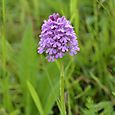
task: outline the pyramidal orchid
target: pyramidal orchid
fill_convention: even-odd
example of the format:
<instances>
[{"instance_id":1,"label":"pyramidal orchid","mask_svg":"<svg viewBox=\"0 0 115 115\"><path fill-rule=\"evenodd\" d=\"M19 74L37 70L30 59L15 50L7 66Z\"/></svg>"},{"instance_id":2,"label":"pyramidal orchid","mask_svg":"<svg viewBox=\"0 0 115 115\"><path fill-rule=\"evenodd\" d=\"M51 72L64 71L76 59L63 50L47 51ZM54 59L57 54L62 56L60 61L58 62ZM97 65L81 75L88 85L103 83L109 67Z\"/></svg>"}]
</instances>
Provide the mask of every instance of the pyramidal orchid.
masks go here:
<instances>
[{"instance_id":1,"label":"pyramidal orchid","mask_svg":"<svg viewBox=\"0 0 115 115\"><path fill-rule=\"evenodd\" d=\"M42 30L40 36L39 35L40 39L38 50L38 53L43 54L41 53L46 53L48 61L51 62L55 61L55 59L62 58L67 52L72 56L76 54L77 54L77 53L80 49L79 50L77 38L72 26L70 23L71 22L67 20L64 16L60 17L58 13L54 13L53 15L50 15L48 20L47 21L45 20L42 26Z\"/></svg>"}]
</instances>

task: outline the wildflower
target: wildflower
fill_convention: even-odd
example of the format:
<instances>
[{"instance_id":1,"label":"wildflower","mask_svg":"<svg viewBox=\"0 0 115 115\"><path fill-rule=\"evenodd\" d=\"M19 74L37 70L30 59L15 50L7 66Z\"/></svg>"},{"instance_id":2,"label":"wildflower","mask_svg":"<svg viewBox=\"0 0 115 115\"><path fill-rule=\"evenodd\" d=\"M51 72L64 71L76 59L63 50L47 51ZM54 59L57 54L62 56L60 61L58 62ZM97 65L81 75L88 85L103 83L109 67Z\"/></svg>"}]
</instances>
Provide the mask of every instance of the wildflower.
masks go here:
<instances>
[{"instance_id":1,"label":"wildflower","mask_svg":"<svg viewBox=\"0 0 115 115\"><path fill-rule=\"evenodd\" d=\"M60 17L59 14L55 14L55 13L52 15L50 15L48 20L47 21L45 20L43 25L42 26L42 31L40 35L40 39L41 37L39 44L38 53L43 54L41 53L45 53L47 54L47 58L49 62L52 61L52 62L56 59L61 58L67 53L65 52L69 52L69 54L73 56L73 55L77 54L77 51L79 51L78 42L76 39L77 38L72 26L71 25L70 23L64 16Z\"/></svg>"}]
</instances>

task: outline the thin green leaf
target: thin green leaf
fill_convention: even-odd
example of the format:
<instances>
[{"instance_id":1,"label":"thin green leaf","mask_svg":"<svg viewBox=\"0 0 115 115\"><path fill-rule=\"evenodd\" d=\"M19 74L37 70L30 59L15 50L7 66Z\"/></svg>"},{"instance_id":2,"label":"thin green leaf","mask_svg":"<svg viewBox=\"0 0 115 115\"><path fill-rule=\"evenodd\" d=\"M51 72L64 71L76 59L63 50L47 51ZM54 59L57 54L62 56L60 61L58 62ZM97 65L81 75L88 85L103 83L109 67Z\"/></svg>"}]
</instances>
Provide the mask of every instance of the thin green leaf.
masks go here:
<instances>
[{"instance_id":1,"label":"thin green leaf","mask_svg":"<svg viewBox=\"0 0 115 115\"><path fill-rule=\"evenodd\" d=\"M34 102L37 108L41 115L45 115L43 109L40 99L37 93L32 85L28 80L27 82L28 88Z\"/></svg>"}]
</instances>

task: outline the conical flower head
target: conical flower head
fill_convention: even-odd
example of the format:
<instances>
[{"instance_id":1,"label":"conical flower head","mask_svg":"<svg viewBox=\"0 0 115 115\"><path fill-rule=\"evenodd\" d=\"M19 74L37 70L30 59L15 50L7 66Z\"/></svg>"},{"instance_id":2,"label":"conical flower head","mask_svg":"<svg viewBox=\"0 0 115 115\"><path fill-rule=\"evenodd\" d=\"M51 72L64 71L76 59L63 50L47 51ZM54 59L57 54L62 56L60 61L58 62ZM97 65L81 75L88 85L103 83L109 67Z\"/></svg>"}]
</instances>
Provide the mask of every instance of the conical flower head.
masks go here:
<instances>
[{"instance_id":1,"label":"conical flower head","mask_svg":"<svg viewBox=\"0 0 115 115\"><path fill-rule=\"evenodd\" d=\"M48 20L43 22L45 23L42 26L42 30L40 36L41 39L40 40L39 44L38 53L43 54L41 53L45 53L47 54L47 58L49 62L52 61L54 61L56 59L61 58L67 53L65 52L69 52L69 54L73 56L73 55L77 54L77 51L79 51L78 42L76 38L77 38L72 26L71 25L70 23L64 16L60 17L59 14L55 14L55 13L52 15L50 15Z\"/></svg>"}]
</instances>

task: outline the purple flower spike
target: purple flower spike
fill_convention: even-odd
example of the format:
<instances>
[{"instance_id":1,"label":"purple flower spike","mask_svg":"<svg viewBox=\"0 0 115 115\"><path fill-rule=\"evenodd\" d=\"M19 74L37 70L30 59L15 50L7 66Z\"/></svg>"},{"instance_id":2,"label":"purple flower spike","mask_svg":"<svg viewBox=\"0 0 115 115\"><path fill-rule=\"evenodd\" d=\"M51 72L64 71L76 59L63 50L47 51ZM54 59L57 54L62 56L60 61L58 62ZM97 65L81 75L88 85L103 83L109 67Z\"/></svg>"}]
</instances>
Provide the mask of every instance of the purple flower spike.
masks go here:
<instances>
[{"instance_id":1,"label":"purple flower spike","mask_svg":"<svg viewBox=\"0 0 115 115\"><path fill-rule=\"evenodd\" d=\"M62 58L65 54L66 52L70 52L68 53L73 56L74 55L78 53L76 52L80 50L78 46L78 41L75 39L77 38L72 26L71 25L69 21L63 16L64 17L60 17L59 14L55 14L55 13L52 15L48 17L50 18L46 21L44 21L44 24L42 26L42 31L40 37L41 38L39 44L38 53L43 54L41 53L45 53L47 54L47 58L49 62L54 61L56 60L54 59Z\"/></svg>"}]
</instances>

